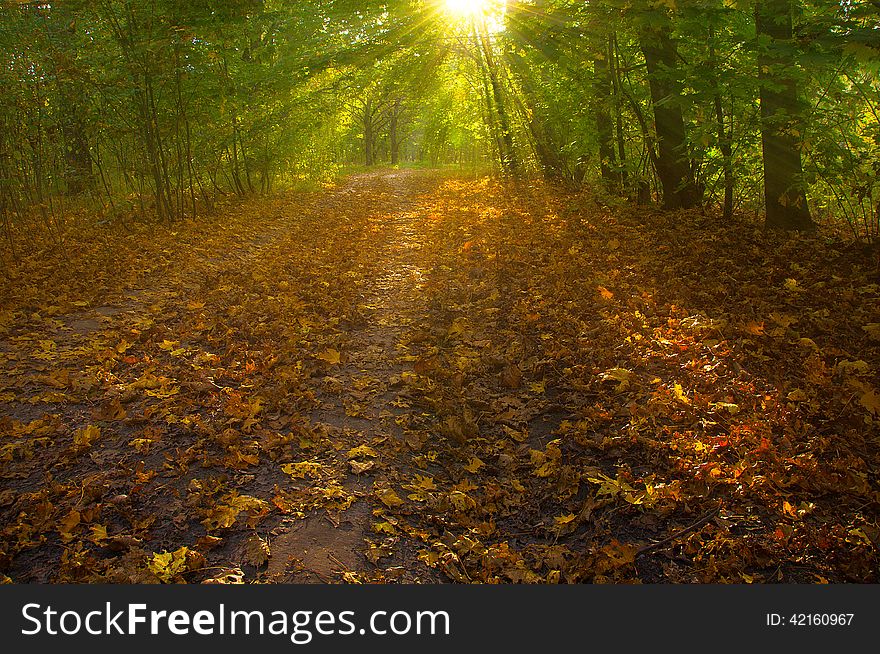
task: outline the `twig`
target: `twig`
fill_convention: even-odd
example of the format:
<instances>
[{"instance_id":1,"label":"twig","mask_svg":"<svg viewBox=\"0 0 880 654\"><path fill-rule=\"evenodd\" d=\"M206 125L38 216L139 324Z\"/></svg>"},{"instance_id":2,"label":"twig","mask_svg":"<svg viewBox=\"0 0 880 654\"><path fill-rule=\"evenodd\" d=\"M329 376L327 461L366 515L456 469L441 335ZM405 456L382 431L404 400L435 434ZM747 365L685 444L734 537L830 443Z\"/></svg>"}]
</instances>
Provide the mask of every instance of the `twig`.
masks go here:
<instances>
[{"instance_id":1,"label":"twig","mask_svg":"<svg viewBox=\"0 0 880 654\"><path fill-rule=\"evenodd\" d=\"M720 500L718 506L713 509L708 513L701 517L698 521L662 540L652 544L644 546L637 551L636 557L640 556L668 545L685 535L694 531L707 523L719 514L724 503Z\"/></svg>"}]
</instances>

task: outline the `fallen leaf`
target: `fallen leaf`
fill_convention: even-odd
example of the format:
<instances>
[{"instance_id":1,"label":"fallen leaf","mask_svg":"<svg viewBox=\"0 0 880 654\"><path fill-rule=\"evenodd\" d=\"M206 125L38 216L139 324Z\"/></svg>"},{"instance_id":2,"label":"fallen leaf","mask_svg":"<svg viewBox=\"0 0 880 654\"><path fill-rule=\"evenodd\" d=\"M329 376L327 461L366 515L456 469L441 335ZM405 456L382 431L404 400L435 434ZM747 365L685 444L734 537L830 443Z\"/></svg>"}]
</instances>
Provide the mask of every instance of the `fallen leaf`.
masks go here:
<instances>
[{"instance_id":1,"label":"fallen leaf","mask_svg":"<svg viewBox=\"0 0 880 654\"><path fill-rule=\"evenodd\" d=\"M322 352L315 356L317 358L324 361L329 364L334 365L338 365L341 360L341 356L340 352L335 349L331 348L327 348Z\"/></svg>"}]
</instances>

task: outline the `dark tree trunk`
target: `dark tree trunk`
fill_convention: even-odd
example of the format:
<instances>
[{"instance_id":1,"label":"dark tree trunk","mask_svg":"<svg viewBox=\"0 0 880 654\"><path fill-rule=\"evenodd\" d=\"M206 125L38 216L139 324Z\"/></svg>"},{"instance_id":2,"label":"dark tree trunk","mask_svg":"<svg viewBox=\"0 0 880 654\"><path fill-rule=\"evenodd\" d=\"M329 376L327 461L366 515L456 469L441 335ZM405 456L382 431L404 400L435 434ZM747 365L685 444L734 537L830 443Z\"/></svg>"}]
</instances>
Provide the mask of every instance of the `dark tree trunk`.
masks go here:
<instances>
[{"instance_id":1,"label":"dark tree trunk","mask_svg":"<svg viewBox=\"0 0 880 654\"><path fill-rule=\"evenodd\" d=\"M64 142L65 182L68 195L76 196L91 188L94 183L94 174L90 152L84 126L80 118L82 114L78 109L78 104L69 100L65 107L69 110L63 119L61 129Z\"/></svg>"},{"instance_id":2,"label":"dark tree trunk","mask_svg":"<svg viewBox=\"0 0 880 654\"><path fill-rule=\"evenodd\" d=\"M394 101L390 109L389 122L389 140L391 163L392 167L398 165L400 161L400 150L403 140L403 136L401 132L401 120L404 110L403 100L397 97Z\"/></svg>"},{"instance_id":3,"label":"dark tree trunk","mask_svg":"<svg viewBox=\"0 0 880 654\"><path fill-rule=\"evenodd\" d=\"M641 36L641 47L647 66L658 144L656 166L662 189L664 209L692 208L699 204L699 193L692 177L687 148L685 127L680 104L681 90L677 69L678 54L669 24L643 29Z\"/></svg>"},{"instance_id":4,"label":"dark tree trunk","mask_svg":"<svg viewBox=\"0 0 880 654\"><path fill-rule=\"evenodd\" d=\"M790 0L764 0L756 5L755 14L758 37L769 37L769 42L758 58L761 104L766 227L793 230L802 230L814 227L805 195L799 137L800 125L797 86L791 70L794 64L791 54L792 42L792 9Z\"/></svg>"},{"instance_id":5,"label":"dark tree trunk","mask_svg":"<svg viewBox=\"0 0 880 654\"><path fill-rule=\"evenodd\" d=\"M724 191L723 217L726 221L731 219L733 215L734 180L732 164L732 126L729 133L725 125L725 117L719 80L720 76L715 44L715 31L710 27L709 34L709 55L714 95L713 99L716 118L718 140L723 159Z\"/></svg>"},{"instance_id":6,"label":"dark tree trunk","mask_svg":"<svg viewBox=\"0 0 880 654\"><path fill-rule=\"evenodd\" d=\"M596 58L594 62L594 73L595 111L597 132L599 141L599 152L601 175L607 187L612 188L619 186L619 175L616 169L613 124L609 111L611 99L611 78L607 58Z\"/></svg>"},{"instance_id":7,"label":"dark tree trunk","mask_svg":"<svg viewBox=\"0 0 880 654\"><path fill-rule=\"evenodd\" d=\"M76 29L72 7L64 3L57 3L47 15L46 27L50 48L50 60L54 70L56 86L60 101L60 114L59 118L62 140L64 167L63 173L67 194L73 196L78 195L94 186L95 178L86 127L85 111L86 107L86 94L82 81L75 78L76 64L73 55L75 42L74 37Z\"/></svg>"},{"instance_id":8,"label":"dark tree trunk","mask_svg":"<svg viewBox=\"0 0 880 654\"><path fill-rule=\"evenodd\" d=\"M373 130L373 109L372 100L367 99L364 109L364 135L365 163L369 168L375 164L374 142L375 136Z\"/></svg>"},{"instance_id":9,"label":"dark tree trunk","mask_svg":"<svg viewBox=\"0 0 880 654\"><path fill-rule=\"evenodd\" d=\"M626 167L626 153L623 120L623 106L619 60L619 55L616 34L612 33L609 39L609 59L614 67L611 72L612 88L614 95L615 121L615 131L617 150L617 156L621 188L626 189L628 178Z\"/></svg>"},{"instance_id":10,"label":"dark tree trunk","mask_svg":"<svg viewBox=\"0 0 880 654\"><path fill-rule=\"evenodd\" d=\"M398 118L396 114L391 117L389 129L390 153L391 165L395 166L399 164L399 152L398 129Z\"/></svg>"}]
</instances>

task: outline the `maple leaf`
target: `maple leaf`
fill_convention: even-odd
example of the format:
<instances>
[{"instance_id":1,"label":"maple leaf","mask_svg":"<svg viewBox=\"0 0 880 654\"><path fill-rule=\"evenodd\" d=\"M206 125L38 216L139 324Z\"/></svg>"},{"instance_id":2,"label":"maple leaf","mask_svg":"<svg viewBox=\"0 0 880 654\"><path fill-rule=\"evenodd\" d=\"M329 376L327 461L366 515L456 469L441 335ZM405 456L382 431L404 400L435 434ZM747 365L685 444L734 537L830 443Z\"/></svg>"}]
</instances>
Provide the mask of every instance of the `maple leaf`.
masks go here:
<instances>
[{"instance_id":1,"label":"maple leaf","mask_svg":"<svg viewBox=\"0 0 880 654\"><path fill-rule=\"evenodd\" d=\"M188 571L190 567L189 558L190 551L188 547L184 546L172 552L154 553L147 567L164 583L170 583L182 573Z\"/></svg>"},{"instance_id":2,"label":"maple leaf","mask_svg":"<svg viewBox=\"0 0 880 654\"><path fill-rule=\"evenodd\" d=\"M350 460L349 465L353 473L360 475L372 469L376 466L376 462L371 460L363 462L356 460Z\"/></svg>"},{"instance_id":3,"label":"maple leaf","mask_svg":"<svg viewBox=\"0 0 880 654\"><path fill-rule=\"evenodd\" d=\"M752 321L746 324L744 328L745 332L751 335L757 336L761 336L765 335L765 321L757 322Z\"/></svg>"},{"instance_id":4,"label":"maple leaf","mask_svg":"<svg viewBox=\"0 0 880 654\"><path fill-rule=\"evenodd\" d=\"M633 563L638 552L638 547L628 544L621 543L614 539L612 542L601 549L599 558L596 563L596 572L599 574L604 574L616 569Z\"/></svg>"},{"instance_id":5,"label":"maple leaf","mask_svg":"<svg viewBox=\"0 0 880 654\"><path fill-rule=\"evenodd\" d=\"M207 515L201 522L207 530L212 531L218 529L231 527L237 520L239 514L245 511L258 515L268 512L269 506L267 502L251 496L237 494L233 493L224 497L222 501L207 511Z\"/></svg>"},{"instance_id":6,"label":"maple leaf","mask_svg":"<svg viewBox=\"0 0 880 654\"><path fill-rule=\"evenodd\" d=\"M92 525L90 528L90 533L89 540L99 546L109 539L107 527L103 525Z\"/></svg>"},{"instance_id":7,"label":"maple leaf","mask_svg":"<svg viewBox=\"0 0 880 654\"><path fill-rule=\"evenodd\" d=\"M522 443L528 440L529 435L527 430L517 430L510 427L506 425L503 425L502 428L506 435L518 442Z\"/></svg>"},{"instance_id":8,"label":"maple leaf","mask_svg":"<svg viewBox=\"0 0 880 654\"><path fill-rule=\"evenodd\" d=\"M523 375L518 366L514 365L507 365L501 375L502 382L505 387L512 389L516 389L520 387Z\"/></svg>"},{"instance_id":9,"label":"maple leaf","mask_svg":"<svg viewBox=\"0 0 880 654\"><path fill-rule=\"evenodd\" d=\"M448 497L455 509L462 512L470 511L476 508L476 502L467 494L461 491L455 490L450 493Z\"/></svg>"},{"instance_id":10,"label":"maple leaf","mask_svg":"<svg viewBox=\"0 0 880 654\"><path fill-rule=\"evenodd\" d=\"M331 365L336 365L340 364L341 358L340 352L335 349L331 348L327 348L315 357L322 360Z\"/></svg>"},{"instance_id":11,"label":"maple leaf","mask_svg":"<svg viewBox=\"0 0 880 654\"><path fill-rule=\"evenodd\" d=\"M211 585L215 584L222 585L237 585L244 584L244 572L239 568L232 568L230 569L225 569L216 574L212 577L203 581L202 583Z\"/></svg>"}]
</instances>

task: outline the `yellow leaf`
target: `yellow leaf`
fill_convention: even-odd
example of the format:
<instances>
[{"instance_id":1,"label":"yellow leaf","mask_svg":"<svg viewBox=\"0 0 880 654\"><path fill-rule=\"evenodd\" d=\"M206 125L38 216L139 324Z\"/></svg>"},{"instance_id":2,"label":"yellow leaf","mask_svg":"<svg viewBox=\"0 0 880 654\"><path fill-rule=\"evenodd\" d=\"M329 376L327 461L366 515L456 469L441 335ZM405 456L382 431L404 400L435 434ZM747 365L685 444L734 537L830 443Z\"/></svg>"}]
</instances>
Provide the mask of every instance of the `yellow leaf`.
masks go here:
<instances>
[{"instance_id":1,"label":"yellow leaf","mask_svg":"<svg viewBox=\"0 0 880 654\"><path fill-rule=\"evenodd\" d=\"M468 511L476 508L476 502L468 495L460 491L454 491L448 496L456 510L460 511Z\"/></svg>"},{"instance_id":2,"label":"yellow leaf","mask_svg":"<svg viewBox=\"0 0 880 654\"><path fill-rule=\"evenodd\" d=\"M479 458L474 456L470 460L467 466L463 467L467 471L476 474L485 464Z\"/></svg>"},{"instance_id":3,"label":"yellow leaf","mask_svg":"<svg viewBox=\"0 0 880 654\"><path fill-rule=\"evenodd\" d=\"M350 460L349 464L353 472L358 475L368 471L375 467L376 463L371 460L363 462L356 460Z\"/></svg>"},{"instance_id":4,"label":"yellow leaf","mask_svg":"<svg viewBox=\"0 0 880 654\"><path fill-rule=\"evenodd\" d=\"M576 519L576 515L572 513L564 515L561 515L554 518L555 522L558 526L566 525L572 522Z\"/></svg>"},{"instance_id":5,"label":"yellow leaf","mask_svg":"<svg viewBox=\"0 0 880 654\"><path fill-rule=\"evenodd\" d=\"M467 323L466 319L462 318L456 318L453 322L448 330L447 335L450 339L451 338L459 337L465 333L467 329Z\"/></svg>"},{"instance_id":6,"label":"yellow leaf","mask_svg":"<svg viewBox=\"0 0 880 654\"><path fill-rule=\"evenodd\" d=\"M394 535L396 532L394 525L389 522L386 521L373 524L373 530L377 533L383 533L391 535Z\"/></svg>"},{"instance_id":7,"label":"yellow leaf","mask_svg":"<svg viewBox=\"0 0 880 654\"><path fill-rule=\"evenodd\" d=\"M105 541L109 538L106 526L100 525L94 525L90 527L91 533L89 538L92 542L96 544L100 544Z\"/></svg>"},{"instance_id":8,"label":"yellow leaf","mask_svg":"<svg viewBox=\"0 0 880 654\"><path fill-rule=\"evenodd\" d=\"M89 447L101 437L101 428L91 425L76 431L73 439L74 445L78 446Z\"/></svg>"},{"instance_id":9,"label":"yellow leaf","mask_svg":"<svg viewBox=\"0 0 880 654\"><path fill-rule=\"evenodd\" d=\"M528 434L526 431L522 431L516 430L504 424L503 428L504 432L511 438L516 441L521 443L528 440Z\"/></svg>"},{"instance_id":10,"label":"yellow leaf","mask_svg":"<svg viewBox=\"0 0 880 654\"><path fill-rule=\"evenodd\" d=\"M690 404L690 401L685 393L681 384L677 383L674 386L674 392L676 399L684 404Z\"/></svg>"},{"instance_id":11,"label":"yellow leaf","mask_svg":"<svg viewBox=\"0 0 880 654\"><path fill-rule=\"evenodd\" d=\"M70 511L66 517L61 520L58 527L59 534L67 542L73 538L72 533L75 528L81 523L81 516L80 512L74 509Z\"/></svg>"},{"instance_id":12,"label":"yellow leaf","mask_svg":"<svg viewBox=\"0 0 880 654\"><path fill-rule=\"evenodd\" d=\"M393 489L388 488L375 491L377 498L384 504L390 508L394 508L403 504L404 502L396 493Z\"/></svg>"},{"instance_id":13,"label":"yellow leaf","mask_svg":"<svg viewBox=\"0 0 880 654\"><path fill-rule=\"evenodd\" d=\"M332 348L328 348L316 356L317 358L326 362L332 365L339 365L341 358L340 352Z\"/></svg>"},{"instance_id":14,"label":"yellow leaf","mask_svg":"<svg viewBox=\"0 0 880 654\"><path fill-rule=\"evenodd\" d=\"M870 412L876 415L880 415L880 395L876 390L872 389L862 395L860 399L860 404Z\"/></svg>"},{"instance_id":15,"label":"yellow leaf","mask_svg":"<svg viewBox=\"0 0 880 654\"><path fill-rule=\"evenodd\" d=\"M211 578L204 580L201 584L236 585L244 584L244 574L240 568L234 568L230 569L224 569Z\"/></svg>"},{"instance_id":16,"label":"yellow leaf","mask_svg":"<svg viewBox=\"0 0 880 654\"><path fill-rule=\"evenodd\" d=\"M792 292L799 292L803 290L799 285L796 279L789 278L784 281L784 287L787 291Z\"/></svg>"},{"instance_id":17,"label":"yellow leaf","mask_svg":"<svg viewBox=\"0 0 880 654\"><path fill-rule=\"evenodd\" d=\"M600 379L604 381L614 381L618 382L617 392L626 390L630 385L630 381L633 374L631 371L623 368L612 368L599 375Z\"/></svg>"},{"instance_id":18,"label":"yellow leaf","mask_svg":"<svg viewBox=\"0 0 880 654\"><path fill-rule=\"evenodd\" d=\"M360 445L360 446L353 448L349 450L347 455L349 459L352 459L360 457L370 457L377 458L378 456L377 452L372 448L366 445Z\"/></svg>"},{"instance_id":19,"label":"yellow leaf","mask_svg":"<svg viewBox=\"0 0 880 654\"><path fill-rule=\"evenodd\" d=\"M736 415L740 410L739 405L732 403L722 402L712 403L712 407L716 410L719 411L723 410L727 412L732 415Z\"/></svg>"},{"instance_id":20,"label":"yellow leaf","mask_svg":"<svg viewBox=\"0 0 880 654\"><path fill-rule=\"evenodd\" d=\"M180 574L189 570L188 559L189 547L183 546L173 552L154 553L148 567L160 580L167 583L172 581Z\"/></svg>"},{"instance_id":21,"label":"yellow leaf","mask_svg":"<svg viewBox=\"0 0 880 654\"><path fill-rule=\"evenodd\" d=\"M137 438L131 440L128 444L141 454L146 454L149 452L151 445L155 442L151 439L147 438Z\"/></svg>"},{"instance_id":22,"label":"yellow leaf","mask_svg":"<svg viewBox=\"0 0 880 654\"><path fill-rule=\"evenodd\" d=\"M263 500L250 496L231 493L207 512L207 517L200 522L210 531L220 528L227 528L234 525L240 512L249 511L259 514L268 511L269 504Z\"/></svg>"},{"instance_id":23,"label":"yellow leaf","mask_svg":"<svg viewBox=\"0 0 880 654\"><path fill-rule=\"evenodd\" d=\"M301 462L297 463L289 463L281 466L281 470L293 478L304 478L307 476L314 478L318 477L323 467L320 463L308 462Z\"/></svg>"}]
</instances>

